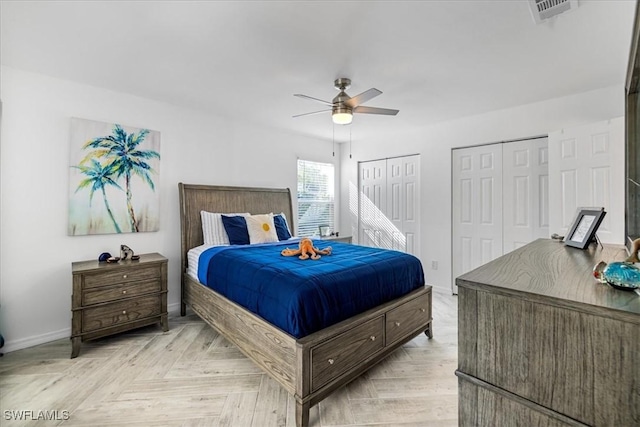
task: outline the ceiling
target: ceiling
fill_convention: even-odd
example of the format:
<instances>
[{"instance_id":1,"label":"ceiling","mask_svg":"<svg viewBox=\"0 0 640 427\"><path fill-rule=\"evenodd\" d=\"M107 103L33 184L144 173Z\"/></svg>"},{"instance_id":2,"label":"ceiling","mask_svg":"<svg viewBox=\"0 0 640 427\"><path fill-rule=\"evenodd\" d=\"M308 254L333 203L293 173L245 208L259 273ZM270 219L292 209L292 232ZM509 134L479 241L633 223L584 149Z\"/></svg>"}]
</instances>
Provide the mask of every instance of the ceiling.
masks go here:
<instances>
[{"instance_id":1,"label":"ceiling","mask_svg":"<svg viewBox=\"0 0 640 427\"><path fill-rule=\"evenodd\" d=\"M352 78L351 97L374 86L384 93L365 105L401 110L397 117L356 115L353 125L354 140L419 128L429 124L624 83L636 1L580 1L578 8L541 25L534 24L527 1L344 1L264 1L260 2L216 1L114 1L18 2L2 0L0 4L1 30L0 60L4 65L223 115L292 132L330 140L333 128L329 113L292 119L292 115L324 109L322 105L292 96L295 92L330 101L337 93L332 84L336 77Z\"/></svg>"}]
</instances>

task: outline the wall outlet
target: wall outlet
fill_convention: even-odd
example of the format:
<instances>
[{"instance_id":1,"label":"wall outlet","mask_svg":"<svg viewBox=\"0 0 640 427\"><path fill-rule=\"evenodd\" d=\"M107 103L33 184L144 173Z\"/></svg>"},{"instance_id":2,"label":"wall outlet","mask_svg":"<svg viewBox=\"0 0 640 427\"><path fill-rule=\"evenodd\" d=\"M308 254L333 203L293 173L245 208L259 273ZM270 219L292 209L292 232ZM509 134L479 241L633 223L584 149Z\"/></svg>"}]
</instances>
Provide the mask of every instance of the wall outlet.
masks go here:
<instances>
[{"instance_id":1,"label":"wall outlet","mask_svg":"<svg viewBox=\"0 0 640 427\"><path fill-rule=\"evenodd\" d=\"M432 261L432 268L433 270L437 270L438 268L438 261Z\"/></svg>"}]
</instances>

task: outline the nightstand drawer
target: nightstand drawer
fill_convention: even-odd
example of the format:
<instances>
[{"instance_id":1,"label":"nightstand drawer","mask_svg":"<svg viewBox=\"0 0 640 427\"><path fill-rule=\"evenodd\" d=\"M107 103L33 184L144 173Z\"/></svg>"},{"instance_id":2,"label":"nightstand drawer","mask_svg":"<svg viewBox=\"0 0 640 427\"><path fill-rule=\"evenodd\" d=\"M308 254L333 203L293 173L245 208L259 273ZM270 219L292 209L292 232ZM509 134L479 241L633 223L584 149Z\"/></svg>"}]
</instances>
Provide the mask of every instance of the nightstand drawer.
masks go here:
<instances>
[{"instance_id":1,"label":"nightstand drawer","mask_svg":"<svg viewBox=\"0 0 640 427\"><path fill-rule=\"evenodd\" d=\"M315 391L362 361L366 355L373 355L384 346L384 329L383 317L381 316L366 322L342 334L340 340L333 339L311 349L311 389ZM344 346L344 342L349 342L349 346Z\"/></svg>"},{"instance_id":2,"label":"nightstand drawer","mask_svg":"<svg viewBox=\"0 0 640 427\"><path fill-rule=\"evenodd\" d=\"M106 305L93 308L87 308L82 311L82 328L83 332L87 332L109 327L124 323L141 319L161 314L161 295L153 295L147 297L125 300Z\"/></svg>"},{"instance_id":3,"label":"nightstand drawer","mask_svg":"<svg viewBox=\"0 0 640 427\"><path fill-rule=\"evenodd\" d=\"M400 337L405 336L410 332L427 323L431 318L430 294L424 294L390 311L386 315L386 340L388 346Z\"/></svg>"},{"instance_id":4,"label":"nightstand drawer","mask_svg":"<svg viewBox=\"0 0 640 427\"><path fill-rule=\"evenodd\" d=\"M152 266L146 267L119 269L116 271L107 271L84 275L84 279L83 288L86 289L100 286L117 284L135 281L141 281L151 279L159 279L161 275L160 267Z\"/></svg>"},{"instance_id":5,"label":"nightstand drawer","mask_svg":"<svg viewBox=\"0 0 640 427\"><path fill-rule=\"evenodd\" d=\"M129 282L113 286L98 287L87 290L82 293L82 305L86 306L99 303L114 301L130 297L148 293L161 291L161 281L156 279L155 279L138 282Z\"/></svg>"}]
</instances>

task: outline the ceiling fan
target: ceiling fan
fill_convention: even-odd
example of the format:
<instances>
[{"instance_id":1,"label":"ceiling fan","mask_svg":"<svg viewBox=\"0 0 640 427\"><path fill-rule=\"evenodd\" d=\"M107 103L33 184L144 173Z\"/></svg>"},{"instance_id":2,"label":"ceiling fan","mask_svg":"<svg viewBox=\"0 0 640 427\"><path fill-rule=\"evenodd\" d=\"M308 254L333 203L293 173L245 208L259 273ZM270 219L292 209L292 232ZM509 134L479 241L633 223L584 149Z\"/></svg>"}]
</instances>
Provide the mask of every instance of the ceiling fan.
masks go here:
<instances>
[{"instance_id":1,"label":"ceiling fan","mask_svg":"<svg viewBox=\"0 0 640 427\"><path fill-rule=\"evenodd\" d=\"M352 123L353 113L359 113L389 115L396 115L400 110L372 107L362 106L362 104L382 93L379 89L372 88L351 98L345 91L351 86L351 80L347 78L339 78L334 81L334 85L340 92L331 102L300 94L294 94L294 96L315 101L332 108L293 116L294 118L309 115L331 111L333 123L346 125Z\"/></svg>"}]
</instances>

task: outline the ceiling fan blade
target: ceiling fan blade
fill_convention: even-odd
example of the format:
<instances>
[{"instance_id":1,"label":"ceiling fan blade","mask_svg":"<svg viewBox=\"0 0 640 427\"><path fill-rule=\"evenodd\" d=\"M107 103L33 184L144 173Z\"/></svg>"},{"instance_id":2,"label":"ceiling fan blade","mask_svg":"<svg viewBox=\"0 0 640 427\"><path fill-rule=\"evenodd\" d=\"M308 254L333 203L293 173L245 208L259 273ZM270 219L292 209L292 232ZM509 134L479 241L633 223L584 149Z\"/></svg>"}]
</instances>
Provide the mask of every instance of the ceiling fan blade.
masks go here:
<instances>
[{"instance_id":1,"label":"ceiling fan blade","mask_svg":"<svg viewBox=\"0 0 640 427\"><path fill-rule=\"evenodd\" d=\"M331 109L325 109L327 110L322 110L313 112L305 113L292 116L293 118L297 118L298 117L310 115L327 112L332 111Z\"/></svg>"},{"instance_id":2,"label":"ceiling fan blade","mask_svg":"<svg viewBox=\"0 0 640 427\"><path fill-rule=\"evenodd\" d=\"M359 106L355 108L354 107L353 112L356 113L376 114L387 115L392 115L396 116L399 111L400 110L382 108L362 106Z\"/></svg>"},{"instance_id":3,"label":"ceiling fan blade","mask_svg":"<svg viewBox=\"0 0 640 427\"><path fill-rule=\"evenodd\" d=\"M316 98L301 94L294 94L294 96L298 97L315 101L331 107L333 106L333 103Z\"/></svg>"},{"instance_id":4,"label":"ceiling fan blade","mask_svg":"<svg viewBox=\"0 0 640 427\"><path fill-rule=\"evenodd\" d=\"M367 101L383 93L379 89L372 88L364 92L355 96L344 102L347 107L354 108Z\"/></svg>"}]
</instances>

